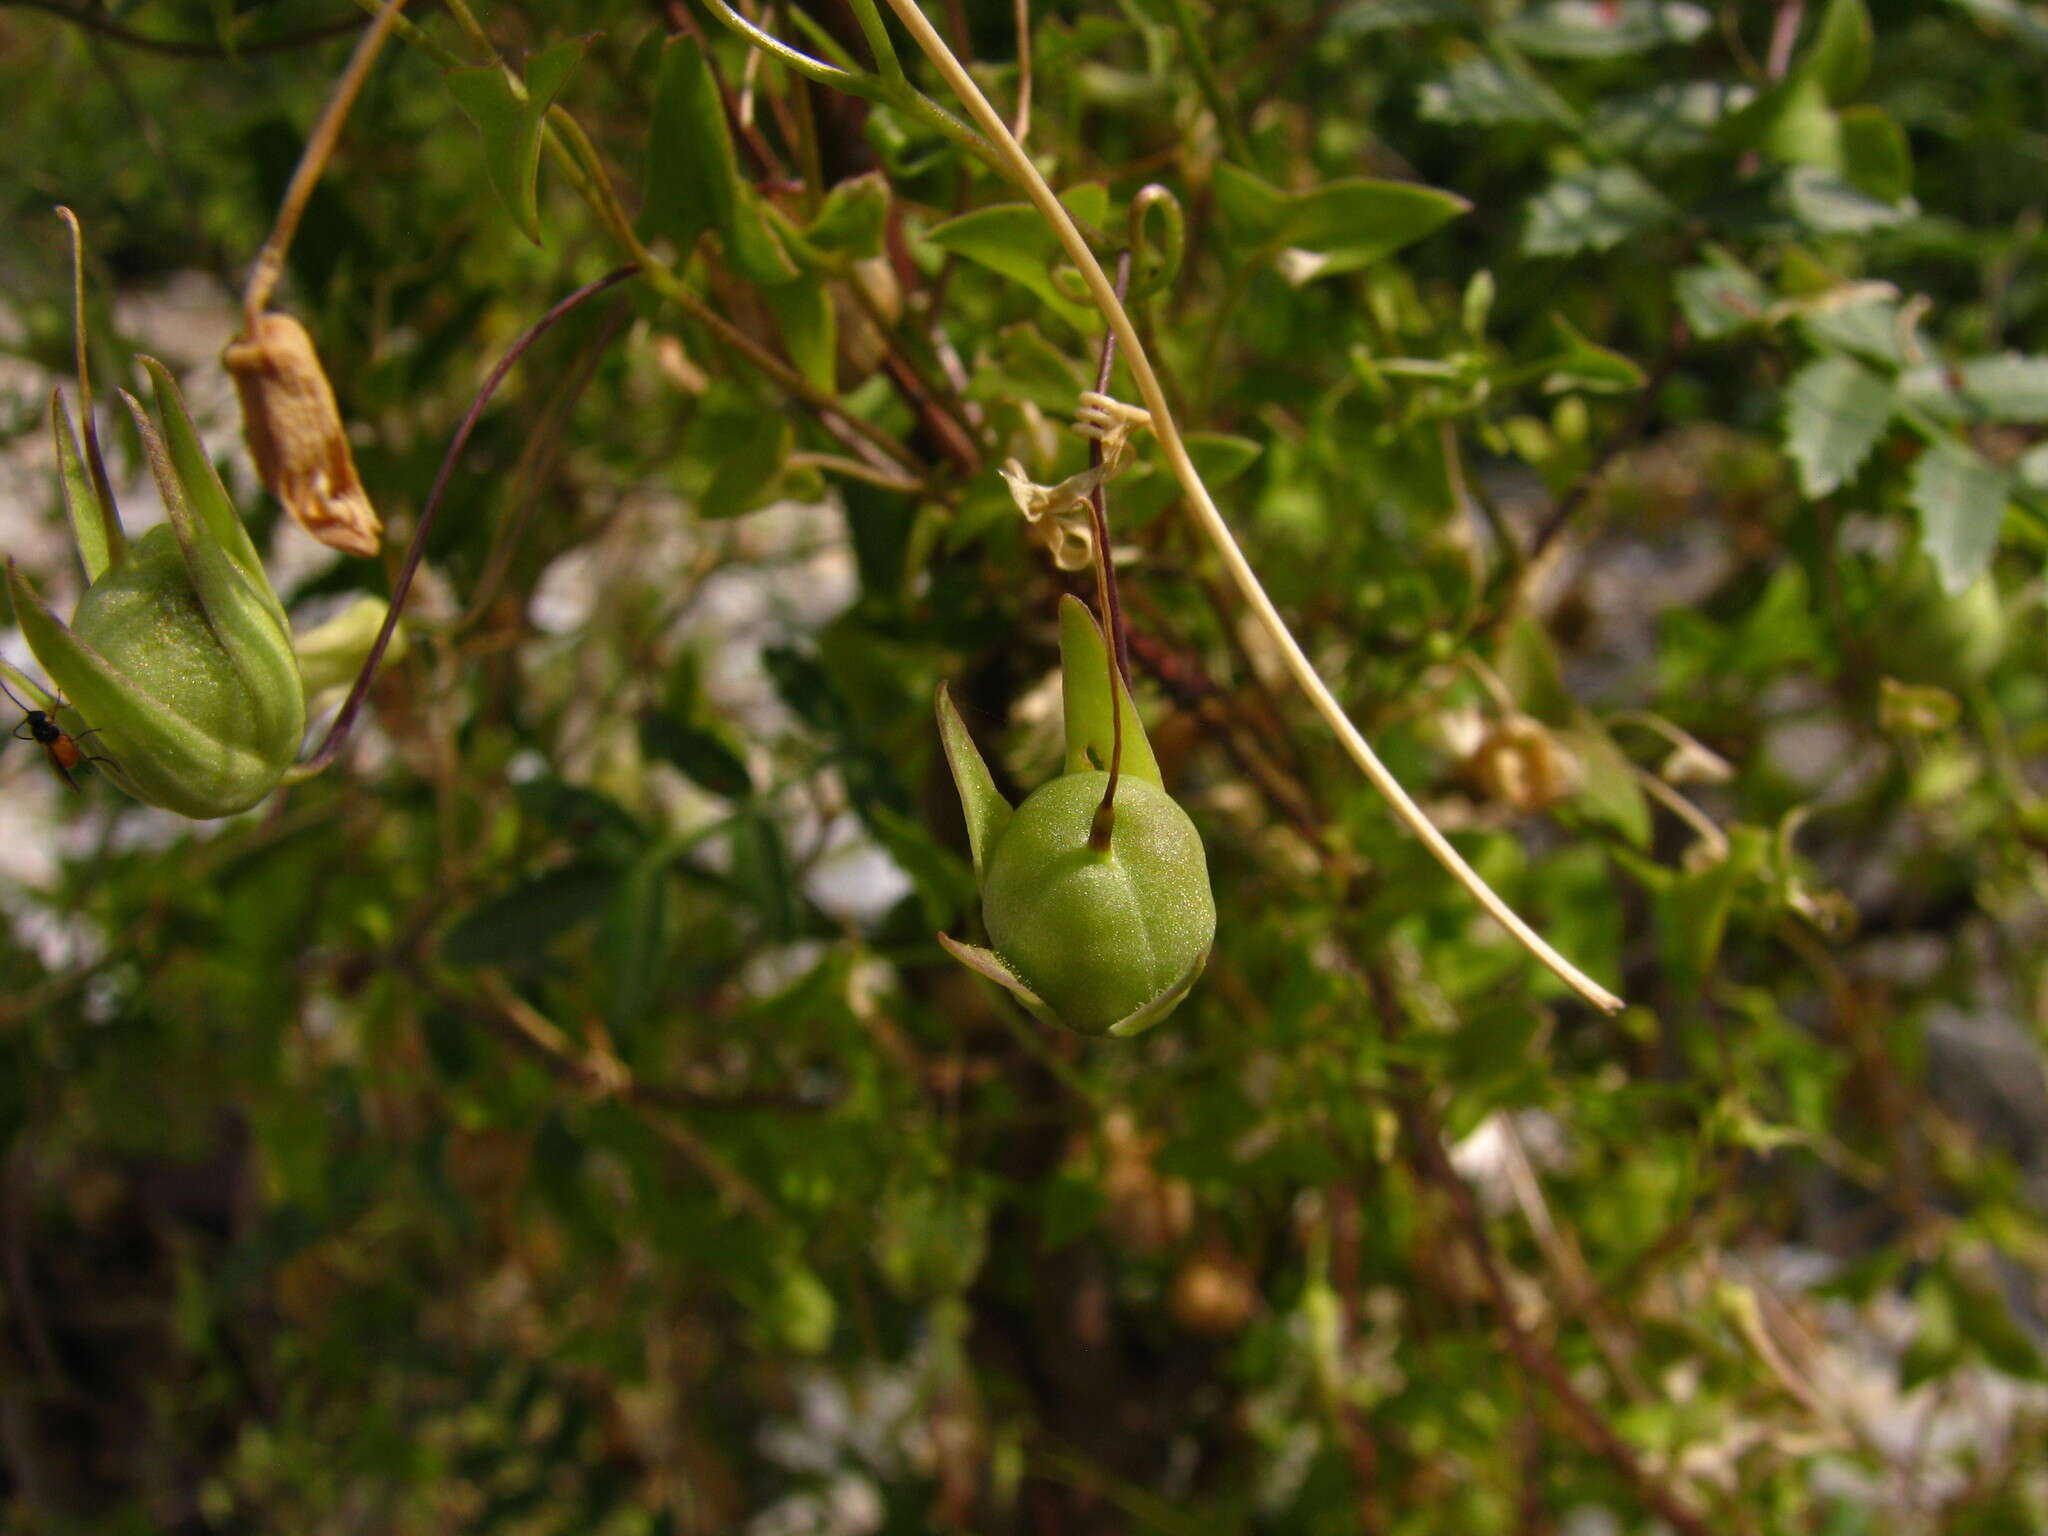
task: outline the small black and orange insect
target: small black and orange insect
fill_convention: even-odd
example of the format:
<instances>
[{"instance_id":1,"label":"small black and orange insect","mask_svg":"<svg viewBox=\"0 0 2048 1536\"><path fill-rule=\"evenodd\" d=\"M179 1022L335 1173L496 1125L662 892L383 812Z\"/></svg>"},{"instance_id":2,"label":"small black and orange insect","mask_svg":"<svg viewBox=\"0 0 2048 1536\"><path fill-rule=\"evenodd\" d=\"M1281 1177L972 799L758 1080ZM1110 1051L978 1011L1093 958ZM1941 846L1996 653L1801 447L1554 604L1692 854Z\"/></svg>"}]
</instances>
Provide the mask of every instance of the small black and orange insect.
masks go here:
<instances>
[{"instance_id":1,"label":"small black and orange insect","mask_svg":"<svg viewBox=\"0 0 2048 1536\"><path fill-rule=\"evenodd\" d=\"M25 718L12 735L18 740L31 740L43 748L53 770L66 786L75 792L80 789L73 774L88 768L94 762L114 763L111 757L86 753L81 743L99 732L91 729L77 736L65 732L57 723L54 713L31 708L23 703L4 682L0 682L0 692L24 712ZM60 698L56 707L64 707Z\"/></svg>"}]
</instances>

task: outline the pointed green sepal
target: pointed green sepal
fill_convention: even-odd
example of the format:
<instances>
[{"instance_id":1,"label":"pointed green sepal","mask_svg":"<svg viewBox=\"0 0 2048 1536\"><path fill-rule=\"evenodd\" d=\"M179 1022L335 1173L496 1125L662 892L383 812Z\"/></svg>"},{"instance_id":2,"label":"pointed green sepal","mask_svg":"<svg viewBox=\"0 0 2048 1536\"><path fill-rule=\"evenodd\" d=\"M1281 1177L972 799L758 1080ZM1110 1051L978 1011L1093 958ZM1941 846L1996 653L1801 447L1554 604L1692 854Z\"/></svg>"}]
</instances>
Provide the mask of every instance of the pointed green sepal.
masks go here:
<instances>
[{"instance_id":1,"label":"pointed green sepal","mask_svg":"<svg viewBox=\"0 0 2048 1536\"><path fill-rule=\"evenodd\" d=\"M934 936L946 951L965 966L1009 991L1040 1022L1050 1027L1065 1027L1057 1015L999 956L986 949L954 940L943 932Z\"/></svg>"},{"instance_id":2,"label":"pointed green sepal","mask_svg":"<svg viewBox=\"0 0 2048 1536\"><path fill-rule=\"evenodd\" d=\"M1186 997L1206 967L1210 952L1206 946L1191 962L1180 978L1159 997L1109 1027L1106 1033L1112 1037L1129 1038L1147 1030L1173 1012Z\"/></svg>"},{"instance_id":3,"label":"pointed green sepal","mask_svg":"<svg viewBox=\"0 0 2048 1536\"><path fill-rule=\"evenodd\" d=\"M1060 634L1066 741L1066 772L1108 771L1114 744L1108 652L1103 636L1085 605L1069 594L1060 601ZM1164 789L1163 778L1143 725L1120 676L1115 689L1121 704L1123 738L1121 773Z\"/></svg>"},{"instance_id":4,"label":"pointed green sepal","mask_svg":"<svg viewBox=\"0 0 2048 1536\"><path fill-rule=\"evenodd\" d=\"M51 423L60 473L60 488L89 585L124 557L127 541L116 510L102 500L89 473L62 390L53 390L51 401Z\"/></svg>"},{"instance_id":5,"label":"pointed green sepal","mask_svg":"<svg viewBox=\"0 0 2048 1536\"><path fill-rule=\"evenodd\" d=\"M992 775L952 701L947 686L941 682L936 692L936 711L944 751L963 808L976 878L979 883L987 853L1009 822L1014 811L996 787Z\"/></svg>"},{"instance_id":6,"label":"pointed green sepal","mask_svg":"<svg viewBox=\"0 0 2048 1536\"><path fill-rule=\"evenodd\" d=\"M289 630L287 617L269 582L256 549L196 431L177 385L162 362L144 355L137 358L151 378L162 424L162 440L186 503L256 591L280 627Z\"/></svg>"}]
</instances>

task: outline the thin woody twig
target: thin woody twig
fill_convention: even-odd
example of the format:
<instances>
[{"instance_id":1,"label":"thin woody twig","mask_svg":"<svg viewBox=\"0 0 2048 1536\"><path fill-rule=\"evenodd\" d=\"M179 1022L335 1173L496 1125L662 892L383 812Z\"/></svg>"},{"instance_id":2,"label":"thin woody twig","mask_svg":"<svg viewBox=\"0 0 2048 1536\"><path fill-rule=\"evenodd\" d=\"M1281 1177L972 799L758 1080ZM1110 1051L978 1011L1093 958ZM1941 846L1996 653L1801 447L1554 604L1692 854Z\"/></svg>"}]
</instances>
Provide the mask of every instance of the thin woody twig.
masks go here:
<instances>
[{"instance_id":1,"label":"thin woody twig","mask_svg":"<svg viewBox=\"0 0 2048 1536\"><path fill-rule=\"evenodd\" d=\"M392 31L405 0L388 0L358 43L309 137L282 199L276 220L253 264L243 298L245 331L253 337L261 314L282 271L284 260L309 197L331 156L345 122L383 44Z\"/></svg>"}]
</instances>

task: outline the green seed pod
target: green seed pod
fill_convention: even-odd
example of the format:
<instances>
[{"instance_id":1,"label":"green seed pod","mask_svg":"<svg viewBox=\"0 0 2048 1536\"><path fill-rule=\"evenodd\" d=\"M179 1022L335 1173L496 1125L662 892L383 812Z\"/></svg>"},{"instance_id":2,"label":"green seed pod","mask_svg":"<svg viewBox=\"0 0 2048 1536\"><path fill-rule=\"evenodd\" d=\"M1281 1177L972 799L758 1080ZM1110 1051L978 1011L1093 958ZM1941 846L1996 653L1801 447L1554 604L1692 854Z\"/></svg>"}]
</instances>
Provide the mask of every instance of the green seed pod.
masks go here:
<instances>
[{"instance_id":1,"label":"green seed pod","mask_svg":"<svg viewBox=\"0 0 2048 1536\"><path fill-rule=\"evenodd\" d=\"M1214 936L1215 912L1203 847L1191 820L1164 789L1156 759L1120 679L1117 686L1123 723L1122 767L1108 847L1093 847L1090 834L1107 785L1114 730L1106 644L1085 607L1069 596L1060 607L1068 770L1013 808L1002 798L943 685L937 697L941 735L966 816L991 951L938 936L955 958L1014 993L1039 1019L1088 1035L1131 1036L1162 1020L1185 997L1207 962Z\"/></svg>"},{"instance_id":2,"label":"green seed pod","mask_svg":"<svg viewBox=\"0 0 2048 1536\"><path fill-rule=\"evenodd\" d=\"M108 777L137 798L198 820L248 810L276 786L298 751L305 724L305 705L288 622L252 544L195 432L175 384L160 363L142 359L154 382L163 430L126 394L167 511L169 521L128 544L115 508L87 473L60 393L51 403L63 492L90 585L67 628L10 560L7 575L16 615L32 651L82 723L72 734L93 732L92 749Z\"/></svg>"}]
</instances>

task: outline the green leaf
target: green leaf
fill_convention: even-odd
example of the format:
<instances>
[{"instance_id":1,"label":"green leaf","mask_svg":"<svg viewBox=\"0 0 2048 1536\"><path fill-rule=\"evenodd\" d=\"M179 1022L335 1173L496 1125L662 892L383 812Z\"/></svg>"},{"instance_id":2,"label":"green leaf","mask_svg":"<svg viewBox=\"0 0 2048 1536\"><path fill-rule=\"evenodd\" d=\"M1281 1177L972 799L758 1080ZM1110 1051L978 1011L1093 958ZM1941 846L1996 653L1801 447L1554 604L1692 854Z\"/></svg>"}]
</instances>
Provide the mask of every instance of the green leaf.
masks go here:
<instances>
[{"instance_id":1,"label":"green leaf","mask_svg":"<svg viewBox=\"0 0 2048 1536\"><path fill-rule=\"evenodd\" d=\"M1993 24L2033 50L2048 54L2048 20L2038 15L2020 0L1948 0L1951 4Z\"/></svg>"},{"instance_id":2,"label":"green leaf","mask_svg":"<svg viewBox=\"0 0 2048 1536\"><path fill-rule=\"evenodd\" d=\"M1522 247L1526 255L1571 255L1584 250L1604 250L1661 225L1675 217L1675 209L1659 191L1634 170L1618 164L1595 167L1560 176L1529 200Z\"/></svg>"},{"instance_id":3,"label":"green leaf","mask_svg":"<svg viewBox=\"0 0 2048 1536\"><path fill-rule=\"evenodd\" d=\"M1460 61L1445 75L1421 86L1418 109L1422 118L1449 123L1488 126L1553 121L1556 109L1546 90L1527 76L1507 69L1491 58L1480 56Z\"/></svg>"},{"instance_id":4,"label":"green leaf","mask_svg":"<svg viewBox=\"0 0 2048 1536\"><path fill-rule=\"evenodd\" d=\"M564 933L593 918L609 904L620 879L619 871L607 863L580 859L548 871L500 895L481 902L456 921L441 940L440 957L447 964L459 966L509 964L535 958Z\"/></svg>"},{"instance_id":5,"label":"green leaf","mask_svg":"<svg viewBox=\"0 0 2048 1536\"><path fill-rule=\"evenodd\" d=\"M1557 732L1558 739L1578 760L1583 775L1574 803L1581 815L1595 823L1610 827L1635 849L1648 848L1652 829L1649 804L1632 765L1605 730L1590 724L1583 728Z\"/></svg>"},{"instance_id":6,"label":"green leaf","mask_svg":"<svg viewBox=\"0 0 2048 1536\"><path fill-rule=\"evenodd\" d=\"M1675 296L1687 324L1697 339L1716 340L1763 324L1772 302L1772 295L1759 278L1726 251L1710 245L1704 252L1705 263L1682 270L1674 279Z\"/></svg>"},{"instance_id":7,"label":"green leaf","mask_svg":"<svg viewBox=\"0 0 2048 1536\"><path fill-rule=\"evenodd\" d=\"M804 240L814 249L856 260L873 258L881 252L890 199L888 184L880 172L871 172L842 181L831 189L813 221L803 231Z\"/></svg>"},{"instance_id":8,"label":"green leaf","mask_svg":"<svg viewBox=\"0 0 2048 1536\"><path fill-rule=\"evenodd\" d=\"M793 429L788 419L778 411L763 409L721 459L697 507L698 516L707 520L721 520L743 515L767 503L793 444Z\"/></svg>"},{"instance_id":9,"label":"green leaf","mask_svg":"<svg viewBox=\"0 0 2048 1536\"><path fill-rule=\"evenodd\" d=\"M1471 207L1468 201L1451 193L1413 183L1363 179L1336 181L1289 198L1270 239L1279 244L1316 253L1322 259L1314 265L1313 276L1331 275L1362 268L1426 236Z\"/></svg>"},{"instance_id":10,"label":"green leaf","mask_svg":"<svg viewBox=\"0 0 2048 1536\"><path fill-rule=\"evenodd\" d=\"M981 208L942 223L926 231L926 239L1024 286L1077 329L1089 332L1097 323L1092 307L1071 301L1052 283L1051 268L1063 255L1057 240L1035 208L1025 202ZM1062 201L1082 224L1100 224L1107 215L1107 190L1100 183L1090 183L1062 193Z\"/></svg>"},{"instance_id":11,"label":"green leaf","mask_svg":"<svg viewBox=\"0 0 2048 1536\"><path fill-rule=\"evenodd\" d=\"M753 794L754 784L745 762L714 733L686 724L664 711L651 710L642 715L639 730L643 750L668 763L704 790L729 800L745 800Z\"/></svg>"},{"instance_id":12,"label":"green leaf","mask_svg":"<svg viewBox=\"0 0 2048 1536\"><path fill-rule=\"evenodd\" d=\"M1803 304L1799 316L1800 329L1819 350L1846 350L1893 371L1903 366L1907 359L1907 340L1902 331L1902 306L1889 297L1867 297L1841 303L1825 298Z\"/></svg>"},{"instance_id":13,"label":"green leaf","mask_svg":"<svg viewBox=\"0 0 2048 1536\"><path fill-rule=\"evenodd\" d=\"M772 942L784 942L797 935L799 898L780 828L765 815L752 814L735 818L728 839L731 887L751 905L762 921L763 937Z\"/></svg>"},{"instance_id":14,"label":"green leaf","mask_svg":"<svg viewBox=\"0 0 2048 1536\"><path fill-rule=\"evenodd\" d=\"M695 38L677 37L664 47L649 130L642 229L649 236L667 236L686 255L707 230L718 232L735 273L767 287L792 280L800 273L760 208L751 188L742 180L724 106L708 64Z\"/></svg>"},{"instance_id":15,"label":"green leaf","mask_svg":"<svg viewBox=\"0 0 2048 1536\"><path fill-rule=\"evenodd\" d=\"M1600 140L1627 156L1664 157L1700 152L1713 146L1716 129L1729 114L1747 104L1755 95L1749 87L1716 80L1667 81L1640 93L1601 100L1592 112L1592 129Z\"/></svg>"},{"instance_id":16,"label":"green leaf","mask_svg":"<svg viewBox=\"0 0 2048 1536\"><path fill-rule=\"evenodd\" d=\"M1829 0L1811 47L1798 59L1794 72L1819 79L1831 103L1839 105L1854 97L1868 75L1872 41L1872 21L1862 0Z\"/></svg>"},{"instance_id":17,"label":"green leaf","mask_svg":"<svg viewBox=\"0 0 2048 1536\"><path fill-rule=\"evenodd\" d=\"M605 1026L615 1039L625 1041L645 1033L664 967L668 940L668 855L640 858L620 879L605 912L600 944Z\"/></svg>"},{"instance_id":18,"label":"green leaf","mask_svg":"<svg viewBox=\"0 0 2048 1536\"><path fill-rule=\"evenodd\" d=\"M1912 157L1904 130L1891 114L1873 105L1843 109L1838 118L1841 131L1841 171L1855 188L1886 203L1897 204L1909 196L1912 186Z\"/></svg>"},{"instance_id":19,"label":"green leaf","mask_svg":"<svg viewBox=\"0 0 2048 1536\"><path fill-rule=\"evenodd\" d=\"M1594 343L1584 336L1561 314L1553 314L1553 325L1565 345L1565 351L1549 361L1543 387L1546 392L1582 391L1596 393L1628 392L1643 387L1648 380L1639 365L1621 354Z\"/></svg>"},{"instance_id":20,"label":"green leaf","mask_svg":"<svg viewBox=\"0 0 2048 1536\"><path fill-rule=\"evenodd\" d=\"M1918 211L1910 199L1895 205L1872 197L1833 172L1817 166L1795 166L1783 181L1787 204L1794 217L1812 231L1822 234L1860 234L1904 223Z\"/></svg>"},{"instance_id":21,"label":"green leaf","mask_svg":"<svg viewBox=\"0 0 2048 1536\"><path fill-rule=\"evenodd\" d=\"M2048 424L2048 356L2003 355L1975 358L1952 368L1932 365L1909 370L1901 379L1901 392L1910 403L1943 421L1962 423Z\"/></svg>"},{"instance_id":22,"label":"green leaf","mask_svg":"<svg viewBox=\"0 0 2048 1536\"><path fill-rule=\"evenodd\" d=\"M1216 167L1212 183L1218 209L1231 236L1246 245L1259 246L1267 243L1278 225L1288 202L1287 194L1251 173L1224 161Z\"/></svg>"},{"instance_id":23,"label":"green leaf","mask_svg":"<svg viewBox=\"0 0 2048 1536\"><path fill-rule=\"evenodd\" d=\"M546 112L579 63L589 39L571 37L532 56L526 71L523 96L497 64L461 67L448 71L444 78L459 106L477 129L484 148L486 172L492 188L519 228L538 245L541 237L537 203L537 179L542 130Z\"/></svg>"},{"instance_id":24,"label":"green leaf","mask_svg":"<svg viewBox=\"0 0 2048 1536\"><path fill-rule=\"evenodd\" d=\"M1846 356L1818 358L1801 369L1787 387L1784 432L1786 450L1797 466L1802 491L1811 498L1830 494L1852 477L1887 430L1894 406L1894 394L1887 380Z\"/></svg>"},{"instance_id":25,"label":"green leaf","mask_svg":"<svg viewBox=\"0 0 2048 1536\"><path fill-rule=\"evenodd\" d=\"M1688 44L1707 32L1713 22L1710 13L1702 7L1676 0L1552 0L1513 17L1498 29L1514 46L1537 56L1580 59L1615 58L1663 46Z\"/></svg>"},{"instance_id":26,"label":"green leaf","mask_svg":"<svg viewBox=\"0 0 2048 1536\"><path fill-rule=\"evenodd\" d=\"M1933 560L1945 588L1952 596L1965 590L1990 566L2011 487L2006 473L1957 441L1941 440L1925 452L1914 467L1909 499L1920 517L1923 546Z\"/></svg>"},{"instance_id":27,"label":"green leaf","mask_svg":"<svg viewBox=\"0 0 2048 1536\"><path fill-rule=\"evenodd\" d=\"M877 804L867 810L863 818L882 847L911 880L919 896L924 924L935 933L950 926L975 896L975 880L965 863L944 847L923 826L885 807Z\"/></svg>"},{"instance_id":28,"label":"green leaf","mask_svg":"<svg viewBox=\"0 0 2048 1536\"><path fill-rule=\"evenodd\" d=\"M836 378L837 315L820 277L804 276L795 281L761 288L760 293L777 322L790 355L799 372L818 389L828 394L835 392Z\"/></svg>"}]
</instances>

